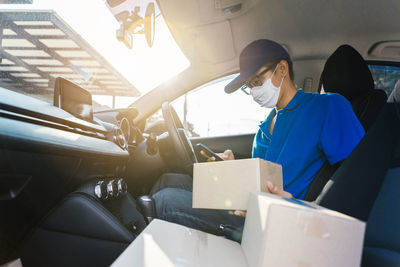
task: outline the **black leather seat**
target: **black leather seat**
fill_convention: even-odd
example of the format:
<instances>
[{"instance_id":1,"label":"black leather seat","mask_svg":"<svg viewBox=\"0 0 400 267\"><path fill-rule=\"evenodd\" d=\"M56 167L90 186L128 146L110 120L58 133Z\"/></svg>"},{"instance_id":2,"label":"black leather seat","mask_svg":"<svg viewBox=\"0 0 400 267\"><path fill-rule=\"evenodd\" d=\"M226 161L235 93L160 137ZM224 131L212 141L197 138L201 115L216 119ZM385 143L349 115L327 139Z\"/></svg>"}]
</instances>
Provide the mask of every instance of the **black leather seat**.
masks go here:
<instances>
[{"instance_id":1,"label":"black leather seat","mask_svg":"<svg viewBox=\"0 0 400 267\"><path fill-rule=\"evenodd\" d=\"M378 90L374 89L374 81L371 73L365 61L359 53L352 47L348 45L342 45L328 58L321 75L320 86L322 85L325 92L337 93L343 95L352 105L354 112L366 131L368 130L379 114L387 99L386 93L382 90ZM327 162L317 174L306 193L305 200L312 201L316 199L326 183L336 170L339 165L330 166Z\"/></svg>"},{"instance_id":2,"label":"black leather seat","mask_svg":"<svg viewBox=\"0 0 400 267\"><path fill-rule=\"evenodd\" d=\"M390 97L388 102L371 128L357 147L337 171L325 187L323 192L317 201L321 205L357 218L367 222L364 244L362 266L400 266L400 135L400 82L398 82Z\"/></svg>"},{"instance_id":3,"label":"black leather seat","mask_svg":"<svg viewBox=\"0 0 400 267\"><path fill-rule=\"evenodd\" d=\"M382 90L374 89L374 80L366 62L358 52L352 47L348 45L341 45L327 60L321 75L321 84L325 92L337 93L342 95L347 98L352 105L355 113L366 131L368 130L377 117L381 109L386 102L387 98L386 93Z\"/></svg>"}]
</instances>

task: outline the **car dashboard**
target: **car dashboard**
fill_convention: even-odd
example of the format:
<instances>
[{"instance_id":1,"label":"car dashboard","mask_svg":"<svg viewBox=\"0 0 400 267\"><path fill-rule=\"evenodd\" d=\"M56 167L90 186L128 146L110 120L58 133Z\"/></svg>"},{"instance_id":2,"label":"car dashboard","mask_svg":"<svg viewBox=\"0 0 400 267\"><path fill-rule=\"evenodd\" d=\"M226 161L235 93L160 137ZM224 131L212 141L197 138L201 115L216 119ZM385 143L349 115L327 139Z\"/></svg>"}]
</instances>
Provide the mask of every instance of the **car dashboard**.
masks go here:
<instances>
[{"instance_id":1,"label":"car dashboard","mask_svg":"<svg viewBox=\"0 0 400 267\"><path fill-rule=\"evenodd\" d=\"M67 265L81 263L91 259L91 264L98 261L100 265L109 264L145 227L144 217L137 211L134 199L127 192L127 185L125 179L127 164L130 158L128 140L131 147L135 144L131 121L137 113L134 109L115 110L110 112L101 112L90 122L77 118L64 110L34 98L5 89L0 88L0 175L0 211L5 215L0 222L0 259L2 264L21 256L24 265L53 265L63 260ZM47 253L53 248L65 249L64 258L57 254L47 257L43 253ZM93 260L91 256L103 250L107 251ZM78 256L77 250L84 254Z\"/></svg>"}]
</instances>

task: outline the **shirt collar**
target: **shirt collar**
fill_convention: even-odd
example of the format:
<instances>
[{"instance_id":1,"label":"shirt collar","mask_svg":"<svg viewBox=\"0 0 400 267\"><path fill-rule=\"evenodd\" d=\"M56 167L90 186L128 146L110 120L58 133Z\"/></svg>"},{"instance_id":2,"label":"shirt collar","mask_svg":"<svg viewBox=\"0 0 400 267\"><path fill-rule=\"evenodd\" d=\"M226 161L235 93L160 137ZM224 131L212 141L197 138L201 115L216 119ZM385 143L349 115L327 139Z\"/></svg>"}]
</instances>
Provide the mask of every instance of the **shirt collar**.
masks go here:
<instances>
[{"instance_id":1,"label":"shirt collar","mask_svg":"<svg viewBox=\"0 0 400 267\"><path fill-rule=\"evenodd\" d=\"M303 101L305 93L300 89L298 89L297 93L295 95L287 105L281 110L279 111L291 111L296 109Z\"/></svg>"},{"instance_id":2,"label":"shirt collar","mask_svg":"<svg viewBox=\"0 0 400 267\"><path fill-rule=\"evenodd\" d=\"M305 94L301 89L298 89L297 93L295 95L291 100L286 106L286 107L278 111L275 106L274 110L273 108L265 120L260 122L259 127L261 128L265 135L269 135L269 124L273 116L279 112L283 112L296 110L299 105L304 101L305 97L304 98Z\"/></svg>"}]
</instances>

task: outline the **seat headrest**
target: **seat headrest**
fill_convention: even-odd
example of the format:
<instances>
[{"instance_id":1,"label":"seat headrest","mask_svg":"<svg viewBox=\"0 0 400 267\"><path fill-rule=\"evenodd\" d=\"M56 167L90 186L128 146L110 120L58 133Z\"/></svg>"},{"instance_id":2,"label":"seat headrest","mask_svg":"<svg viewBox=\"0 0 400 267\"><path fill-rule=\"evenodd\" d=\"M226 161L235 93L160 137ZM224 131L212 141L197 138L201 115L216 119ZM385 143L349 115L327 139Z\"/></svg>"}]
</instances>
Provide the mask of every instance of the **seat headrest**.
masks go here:
<instances>
[{"instance_id":1,"label":"seat headrest","mask_svg":"<svg viewBox=\"0 0 400 267\"><path fill-rule=\"evenodd\" d=\"M354 48L349 45L341 45L326 61L321 77L321 81L325 92L338 93L347 98L350 102L359 96L368 92L369 91L374 89L374 80L366 62L358 52Z\"/></svg>"},{"instance_id":2,"label":"seat headrest","mask_svg":"<svg viewBox=\"0 0 400 267\"><path fill-rule=\"evenodd\" d=\"M398 80L395 85L389 97L387 102L390 103L400 103L400 80Z\"/></svg>"}]
</instances>

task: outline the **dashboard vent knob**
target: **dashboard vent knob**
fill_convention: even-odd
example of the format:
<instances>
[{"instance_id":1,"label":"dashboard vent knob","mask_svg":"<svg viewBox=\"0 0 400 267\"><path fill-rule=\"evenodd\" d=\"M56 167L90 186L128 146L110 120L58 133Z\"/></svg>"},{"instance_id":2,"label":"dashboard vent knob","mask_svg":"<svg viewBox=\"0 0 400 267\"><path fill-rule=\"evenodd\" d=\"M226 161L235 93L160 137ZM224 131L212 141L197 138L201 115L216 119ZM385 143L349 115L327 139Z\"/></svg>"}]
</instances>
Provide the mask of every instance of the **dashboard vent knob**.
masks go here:
<instances>
[{"instance_id":1,"label":"dashboard vent knob","mask_svg":"<svg viewBox=\"0 0 400 267\"><path fill-rule=\"evenodd\" d=\"M123 180L125 179L119 179L117 183L118 187L118 191L120 195L125 195L127 192L127 185L125 181Z\"/></svg>"},{"instance_id":2,"label":"dashboard vent knob","mask_svg":"<svg viewBox=\"0 0 400 267\"><path fill-rule=\"evenodd\" d=\"M95 196L100 199L102 200L106 200L108 197L107 184L103 181L98 181L95 186L94 191Z\"/></svg>"},{"instance_id":3,"label":"dashboard vent knob","mask_svg":"<svg viewBox=\"0 0 400 267\"><path fill-rule=\"evenodd\" d=\"M118 192L118 186L116 180L110 180L107 185L107 193L108 197L112 198L113 197L117 197L119 195Z\"/></svg>"}]
</instances>

